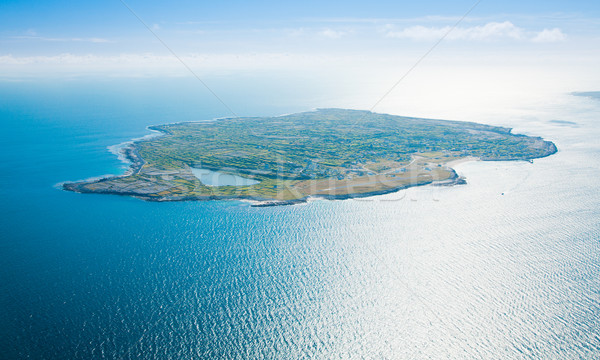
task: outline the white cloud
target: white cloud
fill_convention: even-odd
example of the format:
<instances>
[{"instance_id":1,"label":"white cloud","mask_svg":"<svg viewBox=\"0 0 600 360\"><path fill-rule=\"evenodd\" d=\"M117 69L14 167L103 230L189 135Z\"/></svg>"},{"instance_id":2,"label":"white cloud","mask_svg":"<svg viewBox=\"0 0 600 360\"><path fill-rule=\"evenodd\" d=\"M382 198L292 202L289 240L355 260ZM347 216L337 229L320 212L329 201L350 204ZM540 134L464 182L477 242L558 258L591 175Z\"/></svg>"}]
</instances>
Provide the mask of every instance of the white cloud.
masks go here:
<instances>
[{"instance_id":1,"label":"white cloud","mask_svg":"<svg viewBox=\"0 0 600 360\"><path fill-rule=\"evenodd\" d=\"M296 28L292 29L287 29L286 31L289 36L293 37L297 37L304 36L307 32L308 31L304 28Z\"/></svg>"},{"instance_id":2,"label":"white cloud","mask_svg":"<svg viewBox=\"0 0 600 360\"><path fill-rule=\"evenodd\" d=\"M338 31L331 29L326 29L322 31L319 34L325 37L332 39L337 39L347 34L346 33L345 31Z\"/></svg>"},{"instance_id":3,"label":"white cloud","mask_svg":"<svg viewBox=\"0 0 600 360\"><path fill-rule=\"evenodd\" d=\"M303 27L299 28L286 29L283 31L292 37L315 37L315 36L328 38L331 39L338 39L349 34L349 31L336 30L329 28L320 29L314 28L308 28Z\"/></svg>"},{"instance_id":4,"label":"white cloud","mask_svg":"<svg viewBox=\"0 0 600 360\"><path fill-rule=\"evenodd\" d=\"M101 38L90 38L85 40L95 43L108 43L113 41L107 39Z\"/></svg>"},{"instance_id":5,"label":"white cloud","mask_svg":"<svg viewBox=\"0 0 600 360\"><path fill-rule=\"evenodd\" d=\"M392 38L409 39L417 41L430 41L440 39L445 36L446 40L460 40L481 41L500 40L504 39L513 40L519 40L537 42L551 42L562 41L566 39L566 35L559 28L549 29L545 29L539 32L529 31L515 25L509 21L503 22L490 22L480 26L462 27L451 28L450 26L440 27L413 26L398 30L392 25L388 25L385 29L385 35Z\"/></svg>"},{"instance_id":6,"label":"white cloud","mask_svg":"<svg viewBox=\"0 0 600 360\"><path fill-rule=\"evenodd\" d=\"M534 42L557 42L566 40L567 36L559 28L555 28L553 29L545 29L537 34L532 40Z\"/></svg>"},{"instance_id":7,"label":"white cloud","mask_svg":"<svg viewBox=\"0 0 600 360\"><path fill-rule=\"evenodd\" d=\"M109 43L114 42L108 39L102 38L59 38L47 37L39 36L27 35L25 36L15 36L11 38L15 39L36 40L52 42L81 42L102 43Z\"/></svg>"},{"instance_id":8,"label":"white cloud","mask_svg":"<svg viewBox=\"0 0 600 360\"><path fill-rule=\"evenodd\" d=\"M148 53L144 54L125 54L104 56L91 54L82 55L67 53L57 55L43 56L28 56L0 55L0 76L22 73L65 73L82 74L105 73L121 75L134 75L140 73L158 75L189 75L188 71L174 56ZM249 70L295 69L313 66L317 67L324 63L339 63L340 60L334 61L329 57L323 56L299 55L292 55L284 53L265 53L259 54L253 53L233 54L188 54L179 58L196 71L201 72Z\"/></svg>"},{"instance_id":9,"label":"white cloud","mask_svg":"<svg viewBox=\"0 0 600 360\"><path fill-rule=\"evenodd\" d=\"M404 39L421 40L431 40L438 39L445 35L450 29L450 27L438 28L420 26L414 26L398 31L393 30L389 30L385 33L387 37ZM386 27L391 28L389 25Z\"/></svg>"},{"instance_id":10,"label":"white cloud","mask_svg":"<svg viewBox=\"0 0 600 360\"><path fill-rule=\"evenodd\" d=\"M388 27L387 36L395 38L405 38L415 40L433 40L442 38L444 36L450 40L488 40L508 38L509 39L521 39L524 35L524 31L510 22L507 21L503 22L491 22L481 26L451 28L450 26L438 27L412 26L399 31L393 30Z\"/></svg>"}]
</instances>

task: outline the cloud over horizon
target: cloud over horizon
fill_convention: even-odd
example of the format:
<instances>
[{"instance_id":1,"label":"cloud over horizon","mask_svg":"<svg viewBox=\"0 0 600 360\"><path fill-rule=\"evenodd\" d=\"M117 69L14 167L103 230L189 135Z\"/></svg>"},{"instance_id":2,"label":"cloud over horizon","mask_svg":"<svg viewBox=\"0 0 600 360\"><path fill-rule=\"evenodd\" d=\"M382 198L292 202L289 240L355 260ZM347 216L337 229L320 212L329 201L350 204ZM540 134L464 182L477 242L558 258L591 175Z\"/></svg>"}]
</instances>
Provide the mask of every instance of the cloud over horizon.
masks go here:
<instances>
[{"instance_id":1,"label":"cloud over horizon","mask_svg":"<svg viewBox=\"0 0 600 360\"><path fill-rule=\"evenodd\" d=\"M534 42L555 42L562 41L566 40L567 36L559 28L556 28L552 29L545 29L537 34L532 40Z\"/></svg>"},{"instance_id":2,"label":"cloud over horizon","mask_svg":"<svg viewBox=\"0 0 600 360\"><path fill-rule=\"evenodd\" d=\"M393 25L387 25L385 31L385 36L390 38L407 39L418 41L430 41L440 39L445 36L445 40L491 41L494 40L515 40L539 42L548 42L565 41L566 35L558 28L550 29L545 29L539 32L529 31L515 25L509 21L502 22L489 22L483 25L467 27L458 27L454 28L450 26L438 27L433 26L429 27L419 25L407 27L398 31Z\"/></svg>"},{"instance_id":3,"label":"cloud over horizon","mask_svg":"<svg viewBox=\"0 0 600 360\"><path fill-rule=\"evenodd\" d=\"M84 38L74 37L70 38L62 37L48 37L33 35L24 35L22 36L15 36L11 37L14 39L35 40L53 42L79 42L102 43L110 43L114 41L108 39L95 37L89 38Z\"/></svg>"},{"instance_id":4,"label":"cloud over horizon","mask_svg":"<svg viewBox=\"0 0 600 360\"><path fill-rule=\"evenodd\" d=\"M332 39L337 39L347 34L347 32L338 30L334 30L329 28L320 32L319 34L325 37Z\"/></svg>"}]
</instances>

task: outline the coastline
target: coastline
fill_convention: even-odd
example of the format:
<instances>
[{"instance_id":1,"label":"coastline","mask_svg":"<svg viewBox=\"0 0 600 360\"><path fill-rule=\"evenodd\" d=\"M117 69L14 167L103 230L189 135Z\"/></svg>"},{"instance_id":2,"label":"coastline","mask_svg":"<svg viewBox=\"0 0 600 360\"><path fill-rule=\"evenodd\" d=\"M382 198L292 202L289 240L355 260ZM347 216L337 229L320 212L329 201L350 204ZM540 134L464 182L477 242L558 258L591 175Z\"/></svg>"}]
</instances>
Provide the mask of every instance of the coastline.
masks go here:
<instances>
[{"instance_id":1,"label":"coastline","mask_svg":"<svg viewBox=\"0 0 600 360\"><path fill-rule=\"evenodd\" d=\"M136 174L141 170L145 163L143 159L139 154L134 142L130 142L119 149L119 159L129 166L123 175L113 175L90 178L84 180L69 182L64 182L60 184L61 188L64 190L80 193L91 193L91 192L82 190L81 185L91 182L99 182L97 183L108 181L117 178L124 178ZM116 192L106 192L106 194L129 195L135 195Z\"/></svg>"},{"instance_id":2,"label":"coastline","mask_svg":"<svg viewBox=\"0 0 600 360\"><path fill-rule=\"evenodd\" d=\"M136 145L137 142L143 141L165 135L165 132L158 129L154 129L152 125L145 128L153 133L148 134L141 137L132 139L119 144L113 145L108 147L109 152L115 154L120 161L127 167L124 173L119 175L110 175L94 177L76 181L67 181L58 184L61 189L80 193L90 193L85 191L81 191L77 185L87 183L92 181L99 182L106 181L117 178L122 178L137 174L143 167L146 163L138 152Z\"/></svg>"},{"instance_id":3,"label":"coastline","mask_svg":"<svg viewBox=\"0 0 600 360\"><path fill-rule=\"evenodd\" d=\"M155 202L182 201L232 200L249 202L251 207L263 207L302 204L312 199L341 200L368 197L392 193L412 187L425 185L440 186L450 186L466 184L465 179L457 174L453 167L469 161L532 161L532 159L550 156L558 151L556 145L539 137L512 134L512 129L465 122L472 131L478 132L486 131L498 134L509 134L520 139L534 151L526 152L513 152L491 151L484 155L469 155L469 147L461 149L451 148L454 152L450 154L421 151L412 153L413 159L409 164L396 164L396 171L373 170L363 167L360 162L347 166L349 177L338 178L325 176L308 178L300 178L295 182L273 182L272 178L266 178L264 186L255 188L241 187L222 191L208 190L189 169L195 164L187 162L180 163L177 167L160 167L154 158L150 158L149 166L140 153L139 143L161 136L176 136L171 126L208 123L231 119L226 117L217 119L147 126L152 133L108 148L123 162L129 166L123 174L71 182L62 183L61 189L81 193L109 194L135 197L142 200ZM332 187L322 185L328 180L333 181L344 180L349 182ZM249 169L232 167L233 175L243 176ZM438 125L446 120L416 119L428 126L430 122ZM449 128L458 127L459 121L447 121ZM213 169L210 165L202 164L203 168L219 172L220 168ZM352 171L360 171L357 178ZM424 173L430 178L422 178Z\"/></svg>"},{"instance_id":4,"label":"coastline","mask_svg":"<svg viewBox=\"0 0 600 360\"><path fill-rule=\"evenodd\" d=\"M212 201L216 200L229 201L237 201L248 202L251 207L268 207L304 204L312 200L322 199L323 200L345 200L357 198L364 198L393 193L410 188L415 187L428 185L437 186L450 186L467 184L465 179L457 174L453 169L448 167L452 174L448 179L436 181L426 181L419 183L409 184L373 191L361 193L337 194L319 194L309 195L298 199L284 200L272 199L249 196L221 196L217 195L197 196L188 196L176 198L157 198L143 195L133 192L111 191L88 191L81 187L86 182L75 182L62 184L64 190L85 194L102 194L109 195L130 196L144 201L155 202L201 201ZM128 172L136 173L143 166L144 162L134 147L127 147L127 155L130 162L131 160L131 167ZM467 158L465 159L459 159L446 163L455 165L466 162L478 160L475 158ZM121 175L102 178L96 181L99 182L108 181L112 179L130 175Z\"/></svg>"},{"instance_id":5,"label":"coastline","mask_svg":"<svg viewBox=\"0 0 600 360\"><path fill-rule=\"evenodd\" d=\"M469 156L457 159L441 164L453 174L448 179L436 181L429 181L413 184L407 184L391 188L361 193L340 194L336 195L332 194L319 194L309 195L301 198L288 200L282 200L263 198L248 196L221 196L217 195L197 196L188 196L176 198L171 198L165 197L159 198L142 195L134 192L112 191L90 191L86 190L81 186L86 184L90 180L75 182L67 182L62 184L62 189L79 193L102 194L134 197L144 201L157 202L198 201L212 201L216 200L229 201L239 201L248 202L251 207L266 207L281 206L305 204L311 200L321 199L324 200L345 200L357 198L363 198L393 193L413 187L429 185L436 186L448 186L463 185L467 183L465 178L457 174L453 167L467 162L476 161L513 161L517 160L532 161L521 159L510 160L502 159L488 159L484 160L476 157ZM123 175L110 176L94 180L97 182L109 181L116 178L126 177L140 172L145 163L137 150L135 142L131 141L125 146L121 148L122 155L129 165L127 170ZM552 143L553 151L543 157L549 156L557 152L556 146Z\"/></svg>"},{"instance_id":6,"label":"coastline","mask_svg":"<svg viewBox=\"0 0 600 360\"><path fill-rule=\"evenodd\" d=\"M88 191L81 187L85 182L62 183L63 189L79 193L100 194L126 196L130 196L144 201L157 202L200 201L213 201L217 200L228 201L237 201L248 202L251 207L266 207L295 205L304 204L312 200L322 199L323 200L345 200L357 198L363 198L394 193L403 190L414 187L429 185L434 186L448 186L463 185L467 184L466 179L458 174L452 167L468 162L475 161L483 161L475 157L467 157L453 160L443 164L446 169L450 171L452 175L447 179L435 181L427 181L420 183L403 185L380 190L361 193L340 194L336 195L332 194L319 194L309 195L301 198L288 200L281 200L255 197L251 196L221 196L217 195L197 196L189 196L174 198L163 197L161 198L146 196L133 192L111 191ZM98 182L108 181L115 178L130 176L126 174L129 173L135 174L142 168L145 163L134 146L129 146L123 149L128 160L131 162L129 170L123 175L106 177L96 181ZM502 161L502 158L495 161Z\"/></svg>"}]
</instances>

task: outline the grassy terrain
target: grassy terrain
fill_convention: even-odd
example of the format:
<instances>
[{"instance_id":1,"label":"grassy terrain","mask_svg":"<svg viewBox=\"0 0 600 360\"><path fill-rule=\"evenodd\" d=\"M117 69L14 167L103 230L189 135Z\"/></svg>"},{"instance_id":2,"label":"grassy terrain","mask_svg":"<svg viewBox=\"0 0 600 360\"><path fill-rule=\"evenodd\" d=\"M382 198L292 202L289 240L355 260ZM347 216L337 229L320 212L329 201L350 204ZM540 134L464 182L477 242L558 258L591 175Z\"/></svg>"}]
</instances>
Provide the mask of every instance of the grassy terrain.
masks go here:
<instances>
[{"instance_id":1,"label":"grassy terrain","mask_svg":"<svg viewBox=\"0 0 600 360\"><path fill-rule=\"evenodd\" d=\"M201 122L192 122L155 126L151 128L163 132L164 136L139 141L134 144L135 151L145 164L133 175L80 183L74 191L91 192L118 193L159 200L179 200L197 198L245 198L287 200L300 199L310 195L337 196L378 192L448 179L456 174L442 165L446 162L468 156L489 160L526 160L546 156L556 151L554 145L539 138L511 134L509 129L472 123L411 118L353 110L323 109L317 111L274 117L240 118ZM210 169L254 179L261 183L251 186L206 186L191 174L190 167Z\"/></svg>"}]
</instances>

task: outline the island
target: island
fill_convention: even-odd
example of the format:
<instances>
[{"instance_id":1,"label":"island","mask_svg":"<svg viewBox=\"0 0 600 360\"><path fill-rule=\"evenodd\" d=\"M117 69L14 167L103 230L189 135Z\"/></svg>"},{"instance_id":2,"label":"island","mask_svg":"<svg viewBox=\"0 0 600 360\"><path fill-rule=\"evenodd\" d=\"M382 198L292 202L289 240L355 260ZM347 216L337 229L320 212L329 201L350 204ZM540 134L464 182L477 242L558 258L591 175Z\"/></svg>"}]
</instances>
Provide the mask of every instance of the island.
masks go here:
<instances>
[{"instance_id":1,"label":"island","mask_svg":"<svg viewBox=\"0 0 600 360\"><path fill-rule=\"evenodd\" d=\"M130 163L130 169L123 175L90 180L64 183L63 188L74 192L126 195L149 201L175 201L229 199L248 200L255 206L297 204L311 198L342 199L379 195L426 184L449 185L465 183L451 167L457 162L468 158L486 161L515 160L529 161L553 154L558 150L553 143L538 137L513 134L509 128L485 125L471 122L436 120L391 115L359 110L335 109L319 109L314 111L271 117L224 118L208 121L186 122L148 127L162 135L131 142L120 150Z\"/></svg>"}]
</instances>

